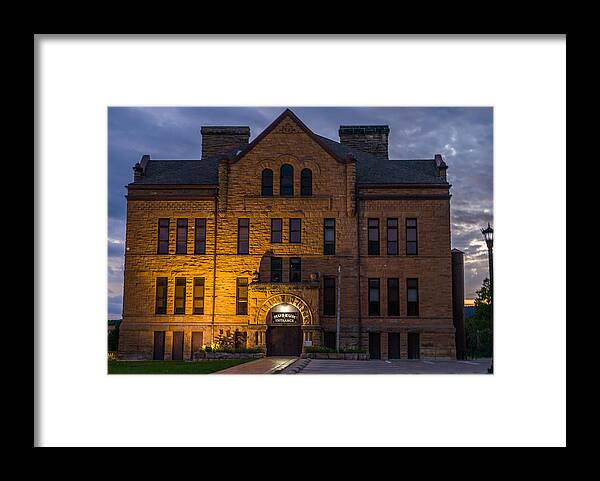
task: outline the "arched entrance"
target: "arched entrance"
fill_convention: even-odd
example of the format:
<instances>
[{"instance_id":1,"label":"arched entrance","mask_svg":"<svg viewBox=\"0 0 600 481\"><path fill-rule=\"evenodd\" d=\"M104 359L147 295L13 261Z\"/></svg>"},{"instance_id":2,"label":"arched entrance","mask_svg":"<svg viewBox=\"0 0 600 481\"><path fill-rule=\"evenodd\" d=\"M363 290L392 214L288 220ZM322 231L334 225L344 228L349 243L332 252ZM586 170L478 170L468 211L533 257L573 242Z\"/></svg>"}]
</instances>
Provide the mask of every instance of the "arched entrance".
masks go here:
<instances>
[{"instance_id":1,"label":"arched entrance","mask_svg":"<svg viewBox=\"0 0 600 481\"><path fill-rule=\"evenodd\" d=\"M267 356L299 356L302 351L302 343L303 339L302 330L302 316L300 310L292 304L282 303L274 306L269 310L266 320L267 327L266 334L266 344Z\"/></svg>"}]
</instances>

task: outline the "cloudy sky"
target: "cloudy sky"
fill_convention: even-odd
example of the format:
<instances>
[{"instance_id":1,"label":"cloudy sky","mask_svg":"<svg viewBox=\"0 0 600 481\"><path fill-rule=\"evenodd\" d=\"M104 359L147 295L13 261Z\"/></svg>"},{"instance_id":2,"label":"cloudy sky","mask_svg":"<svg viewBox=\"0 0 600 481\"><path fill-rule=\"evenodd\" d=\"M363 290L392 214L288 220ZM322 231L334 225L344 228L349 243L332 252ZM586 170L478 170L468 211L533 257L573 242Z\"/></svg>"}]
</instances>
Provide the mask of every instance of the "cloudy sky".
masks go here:
<instances>
[{"instance_id":1,"label":"cloudy sky","mask_svg":"<svg viewBox=\"0 0 600 481\"><path fill-rule=\"evenodd\" d=\"M487 254L479 229L492 221L493 197L493 108L355 108L289 107L315 132L338 142L338 127L342 124L386 124L390 126L389 149L390 157L399 159L432 158L437 153L441 153L448 165L448 178L452 185L451 194L452 246L465 252L465 298L472 298L488 273ZM132 181L132 167L145 153L156 159L200 159L201 125L248 125L251 129L251 140L273 121L286 107L264 108L119 108L109 108L108 117L108 313L111 319L121 319L126 204L125 185Z\"/></svg>"}]
</instances>

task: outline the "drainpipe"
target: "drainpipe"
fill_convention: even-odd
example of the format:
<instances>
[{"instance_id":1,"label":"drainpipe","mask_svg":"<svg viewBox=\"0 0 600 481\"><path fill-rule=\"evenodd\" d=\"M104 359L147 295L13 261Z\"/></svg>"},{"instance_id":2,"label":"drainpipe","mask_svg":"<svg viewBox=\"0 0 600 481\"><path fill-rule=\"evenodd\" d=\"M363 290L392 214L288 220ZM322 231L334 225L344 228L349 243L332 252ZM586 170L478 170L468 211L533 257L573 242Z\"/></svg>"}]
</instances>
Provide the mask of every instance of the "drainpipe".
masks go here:
<instances>
[{"instance_id":1,"label":"drainpipe","mask_svg":"<svg viewBox=\"0 0 600 481\"><path fill-rule=\"evenodd\" d=\"M356 218L357 240L357 255L356 259L357 265L358 301L358 348L362 349L362 299L361 276L361 245L360 238L361 240L360 219L360 204L358 184L355 184L355 203L356 207L355 212Z\"/></svg>"},{"instance_id":2,"label":"drainpipe","mask_svg":"<svg viewBox=\"0 0 600 481\"><path fill-rule=\"evenodd\" d=\"M215 311L216 289L216 275L217 253L217 242L218 220L218 195L215 195L214 202L214 234L213 257L213 278L212 299L211 334L211 344L214 343L215 325Z\"/></svg>"}]
</instances>

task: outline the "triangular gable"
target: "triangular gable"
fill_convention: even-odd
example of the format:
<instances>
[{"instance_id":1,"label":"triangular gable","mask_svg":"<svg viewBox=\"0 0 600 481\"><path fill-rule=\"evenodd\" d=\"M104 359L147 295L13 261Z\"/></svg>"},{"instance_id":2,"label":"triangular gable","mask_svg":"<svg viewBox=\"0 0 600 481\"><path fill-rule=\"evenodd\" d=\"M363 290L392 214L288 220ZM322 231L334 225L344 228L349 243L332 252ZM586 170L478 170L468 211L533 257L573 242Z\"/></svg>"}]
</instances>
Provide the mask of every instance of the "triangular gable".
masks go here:
<instances>
[{"instance_id":1,"label":"triangular gable","mask_svg":"<svg viewBox=\"0 0 600 481\"><path fill-rule=\"evenodd\" d=\"M288 108L283 112L251 142L233 158L230 162L235 163L242 159L246 155L267 135L274 130L287 118L291 119L296 125L330 155L340 163L346 163L353 162L356 160L350 157L344 158L335 152L317 135L313 132Z\"/></svg>"}]
</instances>

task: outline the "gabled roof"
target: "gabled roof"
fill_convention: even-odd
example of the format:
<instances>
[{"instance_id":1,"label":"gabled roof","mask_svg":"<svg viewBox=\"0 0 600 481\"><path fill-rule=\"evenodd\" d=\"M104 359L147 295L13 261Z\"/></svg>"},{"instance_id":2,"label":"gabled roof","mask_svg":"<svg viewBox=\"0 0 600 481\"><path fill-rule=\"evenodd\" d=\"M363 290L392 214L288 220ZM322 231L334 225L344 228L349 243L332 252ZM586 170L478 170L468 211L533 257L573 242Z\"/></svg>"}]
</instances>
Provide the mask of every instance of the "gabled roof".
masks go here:
<instances>
[{"instance_id":1,"label":"gabled roof","mask_svg":"<svg viewBox=\"0 0 600 481\"><path fill-rule=\"evenodd\" d=\"M234 163L240 160L246 155L267 135L286 118L290 118L310 137L339 162L344 163L353 161L347 156L338 155L339 153L331 149L329 145L323 141L324 138L314 133L288 108L281 114L236 156L233 160Z\"/></svg>"},{"instance_id":2,"label":"gabled roof","mask_svg":"<svg viewBox=\"0 0 600 481\"><path fill-rule=\"evenodd\" d=\"M353 149L327 138L319 136L329 147L341 156L352 155L356 160L356 176L358 184L405 184L446 184L447 182L438 176L435 159L412 159L406 160L382 159L365 152Z\"/></svg>"},{"instance_id":3,"label":"gabled roof","mask_svg":"<svg viewBox=\"0 0 600 481\"><path fill-rule=\"evenodd\" d=\"M368 153L353 149L340 143L314 133L289 109L287 109L279 116L250 143L244 148L231 151L201 160L160 160L148 159L143 176L132 184L162 184L167 185L188 184L214 185L218 184L218 164L220 159L227 159L231 162L237 162L250 152L254 147L286 117L293 119L298 126L336 160L343 163L350 162L356 162L356 170L357 184L429 184L448 185L446 181L438 176L435 159L396 160L380 159Z\"/></svg>"}]
</instances>

